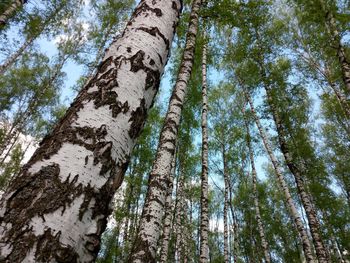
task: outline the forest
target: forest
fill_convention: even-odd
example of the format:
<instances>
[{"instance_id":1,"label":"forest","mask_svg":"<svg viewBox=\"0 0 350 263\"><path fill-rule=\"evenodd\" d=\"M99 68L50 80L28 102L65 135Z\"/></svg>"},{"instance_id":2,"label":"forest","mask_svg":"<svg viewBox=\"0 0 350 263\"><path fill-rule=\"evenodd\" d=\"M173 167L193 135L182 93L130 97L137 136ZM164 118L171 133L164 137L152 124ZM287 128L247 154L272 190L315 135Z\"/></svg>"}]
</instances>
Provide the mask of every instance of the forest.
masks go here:
<instances>
[{"instance_id":1,"label":"forest","mask_svg":"<svg viewBox=\"0 0 350 263\"><path fill-rule=\"evenodd\" d=\"M192 262L207 263L350 263L350 0L34 0L0 0L0 263L38 262L63 263L188 263Z\"/></svg>"}]
</instances>

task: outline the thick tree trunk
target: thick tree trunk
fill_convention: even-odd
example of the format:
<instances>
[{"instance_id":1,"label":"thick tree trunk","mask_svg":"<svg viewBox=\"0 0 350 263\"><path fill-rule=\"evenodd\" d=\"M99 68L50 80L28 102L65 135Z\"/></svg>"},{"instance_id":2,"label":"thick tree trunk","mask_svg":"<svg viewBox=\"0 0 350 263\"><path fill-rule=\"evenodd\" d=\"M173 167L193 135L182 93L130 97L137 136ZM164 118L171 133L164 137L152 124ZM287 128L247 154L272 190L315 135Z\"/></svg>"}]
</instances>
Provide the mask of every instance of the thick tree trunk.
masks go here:
<instances>
[{"instance_id":1,"label":"thick tree trunk","mask_svg":"<svg viewBox=\"0 0 350 263\"><path fill-rule=\"evenodd\" d=\"M27 1L28 0L13 0L12 3L10 3L6 10L1 14L0 15L0 30L7 25L9 19L14 16L15 12L23 6Z\"/></svg>"},{"instance_id":2,"label":"thick tree trunk","mask_svg":"<svg viewBox=\"0 0 350 263\"><path fill-rule=\"evenodd\" d=\"M208 106L207 95L207 43L204 43L203 49L202 66L202 116L201 120L202 132L202 162L201 185L201 193L200 216L200 254L199 263L205 263L209 262L208 232L209 225L208 210L208 142L207 119Z\"/></svg>"},{"instance_id":3,"label":"thick tree trunk","mask_svg":"<svg viewBox=\"0 0 350 263\"><path fill-rule=\"evenodd\" d=\"M173 211L172 206L173 208L173 199L172 195L173 191L173 181L175 172L176 162L176 154L175 152L172 164L172 168L170 176L170 185L168 189L167 188L167 193L165 207L164 225L163 230L161 241L161 245L160 258L159 262L162 263L166 263L168 259L169 244L171 232L171 228Z\"/></svg>"},{"instance_id":4,"label":"thick tree trunk","mask_svg":"<svg viewBox=\"0 0 350 263\"><path fill-rule=\"evenodd\" d=\"M305 188L304 176L302 174L305 170L296 163L292 156L290 152L289 146L286 140L286 132L279 114L274 104L272 95L269 87L265 86L267 97L268 104L274 120L276 126L278 139L280 148L289 169L293 175L296 183L299 197L305 210L308 223L313 240L313 242L319 263L326 263L330 262L329 253L326 248L323 241L321 233L320 225L315 207L310 196L307 192Z\"/></svg>"},{"instance_id":5,"label":"thick tree trunk","mask_svg":"<svg viewBox=\"0 0 350 263\"><path fill-rule=\"evenodd\" d=\"M224 184L225 188L224 193L224 216L223 214L224 222L224 262L226 263L230 263L229 246L228 225L228 212L229 198L228 200L229 194L229 179L226 155L225 145L223 143L222 148L222 154L224 169Z\"/></svg>"},{"instance_id":6,"label":"thick tree trunk","mask_svg":"<svg viewBox=\"0 0 350 263\"><path fill-rule=\"evenodd\" d=\"M107 218L111 211L110 203L115 191L120 185L128 165L130 155L136 139L141 131L159 86L159 82L166 62L181 8L181 1L162 1L142 0L133 14L122 36L112 43L95 76L83 89L50 135L45 138L31 159L9 186L1 201L0 218L0 262L93 262L100 247L100 237L106 226Z\"/></svg>"},{"instance_id":7,"label":"thick tree trunk","mask_svg":"<svg viewBox=\"0 0 350 263\"><path fill-rule=\"evenodd\" d=\"M286 200L285 200L295 224L303 245L303 249L305 257L307 262L311 263L315 262L312 251L312 247L305 228L303 224L299 213L295 205L286 182L283 175L282 170L278 162L276 157L273 152L272 148L268 140L268 138L263 128L257 115L251 98L247 91L245 95L250 105L251 110L258 129L264 145L267 152L274 167L277 179L281 189L283 192Z\"/></svg>"},{"instance_id":8,"label":"thick tree trunk","mask_svg":"<svg viewBox=\"0 0 350 263\"><path fill-rule=\"evenodd\" d=\"M248 147L249 155L252 171L253 196L257 223L258 225L259 234L261 241L261 246L263 250L264 254L265 261L266 263L270 263L271 259L268 246L265 235L265 231L261 216L260 209L258 194L257 189L257 174L255 166L254 155L251 143L251 141L249 125L247 122L246 118L244 115L246 129L247 133L247 143Z\"/></svg>"},{"instance_id":9,"label":"thick tree trunk","mask_svg":"<svg viewBox=\"0 0 350 263\"><path fill-rule=\"evenodd\" d=\"M176 83L170 101L167 113L160 136L156 157L149 178L149 186L141 218L140 228L134 244L132 255L129 261L134 263L139 262L154 262L156 257L157 243L161 233L167 189L169 188L170 184L171 163L175 152L175 148L182 109L187 89L187 85L192 71L198 26L198 14L201 4L201 0L194 0L191 13L185 48Z\"/></svg>"}]
</instances>

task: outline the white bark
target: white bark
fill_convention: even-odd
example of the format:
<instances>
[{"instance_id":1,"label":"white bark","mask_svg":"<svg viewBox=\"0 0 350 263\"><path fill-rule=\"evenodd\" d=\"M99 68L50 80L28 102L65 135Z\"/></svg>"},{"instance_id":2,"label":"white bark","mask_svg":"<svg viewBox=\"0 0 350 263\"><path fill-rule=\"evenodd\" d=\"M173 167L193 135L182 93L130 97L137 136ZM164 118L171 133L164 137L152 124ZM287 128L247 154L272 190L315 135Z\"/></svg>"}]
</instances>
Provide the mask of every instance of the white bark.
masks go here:
<instances>
[{"instance_id":1,"label":"white bark","mask_svg":"<svg viewBox=\"0 0 350 263\"><path fill-rule=\"evenodd\" d=\"M93 262L99 248L100 236L105 228L108 216L111 211L109 205L115 191L121 184L134 143L141 131L149 109L153 103L168 55L181 7L181 1L166 1L142 0L132 16L122 36L112 43L95 75L79 94L64 117L51 134L45 138L29 162L14 180L1 200L0 219L0 261L13 262Z\"/></svg>"},{"instance_id":2,"label":"white bark","mask_svg":"<svg viewBox=\"0 0 350 263\"><path fill-rule=\"evenodd\" d=\"M0 14L0 29L5 26L7 25L9 19L13 16L17 9L21 8L27 1L28 0L14 0L2 14Z\"/></svg>"},{"instance_id":3,"label":"white bark","mask_svg":"<svg viewBox=\"0 0 350 263\"><path fill-rule=\"evenodd\" d=\"M224 183L225 187L224 194L224 261L225 263L229 263L230 262L229 243L228 221L228 215L229 197L229 179L226 155L225 145L222 145L222 150L224 169Z\"/></svg>"},{"instance_id":4,"label":"white bark","mask_svg":"<svg viewBox=\"0 0 350 263\"><path fill-rule=\"evenodd\" d=\"M205 43L203 47L202 68L202 115L201 119L202 133L202 162L201 185L201 193L200 228L200 256L199 263L205 263L209 262L208 232L209 228L208 205L208 142L207 119L208 106L207 95L207 44Z\"/></svg>"},{"instance_id":5,"label":"white bark","mask_svg":"<svg viewBox=\"0 0 350 263\"><path fill-rule=\"evenodd\" d=\"M249 125L247 121L245 115L244 117L247 133L247 144L249 152L249 157L251 165L252 173L253 194L256 217L258 226L259 234L261 241L261 246L263 250L264 254L265 261L266 263L270 263L271 261L268 245L265 235L265 231L261 216L259 200L257 188L257 174L255 166L254 155L252 146L251 141ZM245 114L244 111L243 114Z\"/></svg>"},{"instance_id":6,"label":"white bark","mask_svg":"<svg viewBox=\"0 0 350 263\"><path fill-rule=\"evenodd\" d=\"M160 263L166 263L168 259L169 244L171 232L171 227L173 212L173 199L172 195L173 189L173 183L175 171L176 163L176 154L175 152L172 164L172 170L170 176L170 186L168 189L166 200L165 209L165 214L163 231L162 238L160 257Z\"/></svg>"},{"instance_id":7,"label":"white bark","mask_svg":"<svg viewBox=\"0 0 350 263\"><path fill-rule=\"evenodd\" d=\"M274 153L273 152L266 133L263 128L257 115L251 98L247 91L245 95L250 106L255 122L257 126L265 148L274 167L276 176L280 187L284 194L286 203L289 209L297 230L299 234L303 247L304 254L307 262L311 263L315 262L312 250L313 250L305 228L303 224L299 213L295 205L288 187L283 175L282 170Z\"/></svg>"},{"instance_id":8,"label":"white bark","mask_svg":"<svg viewBox=\"0 0 350 263\"><path fill-rule=\"evenodd\" d=\"M143 262L155 262L157 243L159 239L162 227L162 221L164 214L164 210L167 190L169 187L171 169L171 165L175 151L178 130L181 117L182 108L187 90L187 85L192 71L197 32L198 28L198 14L201 4L201 0L194 0L191 13L185 48L176 83L172 94L162 130L160 136L156 157L149 178L149 186L141 219L139 231L134 245L132 255L129 261L134 263Z\"/></svg>"}]
</instances>

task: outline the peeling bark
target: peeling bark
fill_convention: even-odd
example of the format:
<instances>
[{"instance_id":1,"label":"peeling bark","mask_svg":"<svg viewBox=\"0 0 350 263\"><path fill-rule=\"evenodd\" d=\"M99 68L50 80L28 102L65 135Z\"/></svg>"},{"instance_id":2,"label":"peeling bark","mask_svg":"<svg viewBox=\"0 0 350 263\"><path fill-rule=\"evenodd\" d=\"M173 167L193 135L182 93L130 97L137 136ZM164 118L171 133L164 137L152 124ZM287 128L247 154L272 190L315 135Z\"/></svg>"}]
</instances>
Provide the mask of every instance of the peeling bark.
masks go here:
<instances>
[{"instance_id":1,"label":"peeling bark","mask_svg":"<svg viewBox=\"0 0 350 263\"><path fill-rule=\"evenodd\" d=\"M17 10L23 7L23 5L28 1L26 0L14 0L2 14L0 14L0 30L3 28L8 24L8 20L12 17L13 17L16 11Z\"/></svg>"},{"instance_id":2,"label":"peeling bark","mask_svg":"<svg viewBox=\"0 0 350 263\"><path fill-rule=\"evenodd\" d=\"M1 201L0 218L0 262L93 262L100 248L100 237L106 226L107 218L111 212L110 203L115 192L123 181L123 176L128 166L129 158L136 139L142 130L148 110L152 106L169 52L169 44L173 38L181 7L181 1L164 1L142 0L135 10L122 36L112 43L95 75L82 90L72 104L64 117L57 125L51 134L44 138L36 152L20 173L10 184ZM154 35L141 29L158 27L158 31Z\"/></svg>"},{"instance_id":3,"label":"peeling bark","mask_svg":"<svg viewBox=\"0 0 350 263\"><path fill-rule=\"evenodd\" d=\"M254 200L254 204L259 234L261 241L261 246L263 250L264 254L265 261L266 263L270 263L271 261L268 245L265 235L265 231L261 216L260 209L258 194L257 189L257 174L255 166L254 155L251 143L251 140L249 126L247 122L246 118L244 115L244 119L247 132L247 143L252 172L253 195Z\"/></svg>"},{"instance_id":4,"label":"peeling bark","mask_svg":"<svg viewBox=\"0 0 350 263\"><path fill-rule=\"evenodd\" d=\"M181 117L181 113L187 89L187 85L192 71L197 32L198 28L198 14L201 4L201 0L194 0L190 17L189 28L187 34L186 44L176 83L170 100L168 109L160 136L156 157L151 171L149 177L148 190L141 218L139 231L137 235L129 262L155 262L157 246L161 231L167 190L170 186L170 181L171 165L175 151L176 144L179 125ZM156 30L151 29L150 34L158 34Z\"/></svg>"},{"instance_id":5,"label":"peeling bark","mask_svg":"<svg viewBox=\"0 0 350 263\"><path fill-rule=\"evenodd\" d=\"M303 224L299 213L295 205L286 182L283 175L282 170L275 155L274 154L265 131L264 130L257 115L251 98L247 91L245 94L246 98L249 103L252 113L257 126L265 148L274 167L276 176L280 187L284 194L286 203L289 209L297 230L303 246L303 249L306 260L305 262L314 263L315 261L312 251L312 247L306 230Z\"/></svg>"},{"instance_id":6,"label":"peeling bark","mask_svg":"<svg viewBox=\"0 0 350 263\"><path fill-rule=\"evenodd\" d=\"M202 133L202 161L201 184L201 195L200 218L200 256L199 263L205 263L209 262L208 232L209 225L208 208L208 142L207 119L208 106L207 89L207 43L204 43L203 49L202 66L202 115L201 119Z\"/></svg>"}]
</instances>

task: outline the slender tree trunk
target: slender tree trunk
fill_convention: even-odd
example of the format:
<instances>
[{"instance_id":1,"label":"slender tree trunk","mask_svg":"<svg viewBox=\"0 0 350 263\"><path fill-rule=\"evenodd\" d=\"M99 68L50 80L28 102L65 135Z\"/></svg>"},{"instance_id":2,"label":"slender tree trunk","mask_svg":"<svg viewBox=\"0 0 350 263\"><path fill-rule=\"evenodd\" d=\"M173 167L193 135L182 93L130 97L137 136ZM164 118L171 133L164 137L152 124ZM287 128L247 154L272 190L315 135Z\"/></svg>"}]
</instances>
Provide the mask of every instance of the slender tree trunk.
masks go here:
<instances>
[{"instance_id":1,"label":"slender tree trunk","mask_svg":"<svg viewBox=\"0 0 350 263\"><path fill-rule=\"evenodd\" d=\"M286 140L286 132L279 114L274 104L272 95L270 87L264 86L267 94L267 100L276 126L279 144L282 153L289 169L293 175L297 186L298 194L300 198L305 211L313 241L319 263L326 263L330 262L329 253L326 248L323 241L321 233L320 225L315 207L310 196L307 192L305 188L304 175L302 174L305 170L296 163L292 156L290 152L289 146Z\"/></svg>"},{"instance_id":2,"label":"slender tree trunk","mask_svg":"<svg viewBox=\"0 0 350 263\"><path fill-rule=\"evenodd\" d=\"M284 194L288 207L290 211L303 245L303 249L305 256L307 262L313 263L315 262L312 251L312 247L306 231L303 224L299 213L295 205L286 182L283 175L282 170L278 162L276 157L273 152L267 136L265 132L255 111L254 105L248 92L245 92L245 95L250 105L251 110L257 126L264 145L267 152L274 167L276 174L278 182Z\"/></svg>"},{"instance_id":3,"label":"slender tree trunk","mask_svg":"<svg viewBox=\"0 0 350 263\"><path fill-rule=\"evenodd\" d=\"M228 200L229 192L229 179L226 155L225 145L223 143L222 148L222 154L224 169L224 183L225 187L224 194L224 240L224 261L225 263L229 263L230 259L229 250L229 245L228 226L228 212L229 198Z\"/></svg>"},{"instance_id":4,"label":"slender tree trunk","mask_svg":"<svg viewBox=\"0 0 350 263\"><path fill-rule=\"evenodd\" d=\"M205 263L209 262L208 232L209 225L208 210L208 142L207 119L208 106L207 95L207 43L205 42L203 46L202 69L202 117L201 121L202 131L202 162L201 185L200 224L200 254L199 263Z\"/></svg>"},{"instance_id":5,"label":"slender tree trunk","mask_svg":"<svg viewBox=\"0 0 350 263\"><path fill-rule=\"evenodd\" d=\"M5 11L1 14L0 15L0 30L5 27L8 23L8 20L12 17L14 16L15 12L23 6L27 1L28 0L13 0L9 5Z\"/></svg>"},{"instance_id":6,"label":"slender tree trunk","mask_svg":"<svg viewBox=\"0 0 350 263\"><path fill-rule=\"evenodd\" d=\"M237 219L235 215L234 209L232 203L232 201L230 201L229 204L231 214L232 218L232 222L233 240L233 250L232 252L234 260L235 263L238 262L238 246L239 248L238 239L238 226ZM230 200L233 200L233 191L232 186L230 181L228 181L229 199Z\"/></svg>"},{"instance_id":7,"label":"slender tree trunk","mask_svg":"<svg viewBox=\"0 0 350 263\"><path fill-rule=\"evenodd\" d=\"M0 75L3 75L7 69L11 67L24 52L29 46L31 46L35 39L36 38L32 36L32 37L27 38L20 48L13 54L2 64L0 66Z\"/></svg>"},{"instance_id":8,"label":"slender tree trunk","mask_svg":"<svg viewBox=\"0 0 350 263\"><path fill-rule=\"evenodd\" d=\"M170 187L168 188L165 206L165 214L163 232L161 240L161 244L160 259L159 263L166 263L168 259L169 244L171 232L172 217L173 213L172 209L173 205L172 199L173 199L172 195L173 189L173 180L175 172L176 162L176 154L175 152L172 164L172 168L170 176Z\"/></svg>"},{"instance_id":9,"label":"slender tree trunk","mask_svg":"<svg viewBox=\"0 0 350 263\"><path fill-rule=\"evenodd\" d=\"M16 113L14 120L11 125L11 127L6 133L3 140L0 144L0 157L11 143L16 144L18 136L22 133L26 123L27 123L29 118L37 112L39 107L40 101L45 95L45 93L51 86L57 78L69 56L65 56L56 66L54 73L40 90L39 94L35 94L29 99L27 107L24 109L20 108L19 112ZM8 154L11 151L7 151Z\"/></svg>"},{"instance_id":10,"label":"slender tree trunk","mask_svg":"<svg viewBox=\"0 0 350 263\"><path fill-rule=\"evenodd\" d=\"M258 194L257 189L257 174L255 166L254 155L251 143L251 139L250 135L249 124L248 124L245 116L244 115L244 119L247 132L247 142L249 153L252 172L253 194L255 210L259 233L261 241L261 246L263 250L264 254L265 261L266 263L270 263L271 259L268 246L265 235L265 231L261 216L260 209Z\"/></svg>"},{"instance_id":11,"label":"slender tree trunk","mask_svg":"<svg viewBox=\"0 0 350 263\"><path fill-rule=\"evenodd\" d=\"M110 203L115 191L120 185L127 167L132 148L143 127L149 109L153 103L175 31L181 7L181 1L160 1L142 0L133 14L122 36L112 43L103 60L95 77L85 86L51 134L45 138L31 159L9 186L1 201L0 218L0 262L93 262L100 247L100 237L106 226L107 218L111 211Z\"/></svg>"},{"instance_id":12,"label":"slender tree trunk","mask_svg":"<svg viewBox=\"0 0 350 263\"><path fill-rule=\"evenodd\" d=\"M326 26L328 30L328 31L333 39L337 53L337 56L341 69L342 76L345 87L348 94L349 96L350 92L350 63L346 55L345 50L341 42L341 37L339 32L337 28L336 22L333 14L332 11L328 10L324 1L325 0L320 0L321 6L326 15L325 19Z\"/></svg>"},{"instance_id":13,"label":"slender tree trunk","mask_svg":"<svg viewBox=\"0 0 350 263\"><path fill-rule=\"evenodd\" d=\"M184 204L183 206L184 192L184 173L182 172L180 173L180 177L178 180L178 185L176 194L175 221L176 236L175 247L175 258L176 262L183 262L184 256L183 258L184 253L183 238L184 234L182 230L183 222L184 222L183 217L183 212Z\"/></svg>"},{"instance_id":14,"label":"slender tree trunk","mask_svg":"<svg viewBox=\"0 0 350 263\"><path fill-rule=\"evenodd\" d=\"M172 94L162 130L160 136L156 157L149 178L149 186L141 218L140 228L134 244L131 257L129 261L134 263L141 262L154 262L156 257L157 243L159 239L162 227L162 222L166 198L166 192L170 185L171 164L175 152L175 148L182 109L187 89L187 85L192 71L198 26L198 14L201 4L201 0L194 0L191 13L185 48L176 83Z\"/></svg>"},{"instance_id":15,"label":"slender tree trunk","mask_svg":"<svg viewBox=\"0 0 350 263\"><path fill-rule=\"evenodd\" d=\"M29 47L32 45L36 38L40 36L51 22L57 15L65 6L66 1L61 1L60 5L56 8L55 9L45 20L46 21L42 21L40 25L36 28L35 29L37 32L33 34L27 36L26 40L25 41L19 49L12 55L1 65L0 66L0 75L3 75L17 60L27 49ZM28 0L24 0L25 3ZM0 31L1 29L1 24L0 26ZM18 0L15 1L19 2ZM101 56L103 55L102 53Z\"/></svg>"},{"instance_id":16,"label":"slender tree trunk","mask_svg":"<svg viewBox=\"0 0 350 263\"><path fill-rule=\"evenodd\" d=\"M330 82L328 82L330 86L334 92L336 96L337 100L345 115L348 120L350 119L350 107L348 102L347 101L345 96L339 91L334 82L328 81ZM345 127L347 128L348 133L350 133L349 128L350 130L349 126Z\"/></svg>"}]
</instances>

